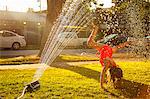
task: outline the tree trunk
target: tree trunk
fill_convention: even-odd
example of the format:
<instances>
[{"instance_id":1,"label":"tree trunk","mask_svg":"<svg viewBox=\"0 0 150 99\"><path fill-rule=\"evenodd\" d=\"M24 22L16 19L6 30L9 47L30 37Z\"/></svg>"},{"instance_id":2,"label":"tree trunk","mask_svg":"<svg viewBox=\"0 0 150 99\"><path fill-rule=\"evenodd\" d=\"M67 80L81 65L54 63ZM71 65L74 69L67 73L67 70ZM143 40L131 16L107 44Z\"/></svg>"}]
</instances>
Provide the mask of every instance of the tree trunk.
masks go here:
<instances>
[{"instance_id":1,"label":"tree trunk","mask_svg":"<svg viewBox=\"0 0 150 99\"><path fill-rule=\"evenodd\" d=\"M47 39L52 27L55 20L56 20L60 13L62 9L63 3L66 1L64 0L47 0L47 10L48 14L47 12L46 25L44 31L44 33L42 35L41 45L39 55L37 56L41 56L42 50L43 52L44 46L45 44Z\"/></svg>"}]
</instances>

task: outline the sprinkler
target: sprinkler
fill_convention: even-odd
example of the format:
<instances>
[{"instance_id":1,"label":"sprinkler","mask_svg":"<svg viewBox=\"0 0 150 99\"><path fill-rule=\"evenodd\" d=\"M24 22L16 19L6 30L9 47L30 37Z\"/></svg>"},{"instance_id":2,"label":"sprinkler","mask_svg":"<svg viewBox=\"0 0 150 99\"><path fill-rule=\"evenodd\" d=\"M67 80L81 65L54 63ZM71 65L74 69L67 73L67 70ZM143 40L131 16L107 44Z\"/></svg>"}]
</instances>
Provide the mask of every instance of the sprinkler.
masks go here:
<instances>
[{"instance_id":1,"label":"sprinkler","mask_svg":"<svg viewBox=\"0 0 150 99\"><path fill-rule=\"evenodd\" d=\"M30 92L30 93L35 91L39 89L40 88L40 84L39 81L33 81L35 82L31 82L31 83L26 85L24 88L21 96L16 99L18 99L22 98L26 92Z\"/></svg>"},{"instance_id":2,"label":"sprinkler","mask_svg":"<svg viewBox=\"0 0 150 99\"><path fill-rule=\"evenodd\" d=\"M39 81L36 81L29 84L25 86L27 86L26 91L31 93L32 92L38 90L40 88L40 84Z\"/></svg>"}]
</instances>

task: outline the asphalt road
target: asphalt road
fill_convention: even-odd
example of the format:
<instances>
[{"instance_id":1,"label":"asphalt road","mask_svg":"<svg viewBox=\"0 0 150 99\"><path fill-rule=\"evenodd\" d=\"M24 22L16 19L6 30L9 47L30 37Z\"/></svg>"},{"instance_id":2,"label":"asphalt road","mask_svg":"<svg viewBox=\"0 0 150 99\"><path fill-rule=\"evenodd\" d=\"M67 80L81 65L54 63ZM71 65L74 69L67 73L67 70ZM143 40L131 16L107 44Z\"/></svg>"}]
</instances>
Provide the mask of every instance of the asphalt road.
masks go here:
<instances>
[{"instance_id":1,"label":"asphalt road","mask_svg":"<svg viewBox=\"0 0 150 99\"><path fill-rule=\"evenodd\" d=\"M33 55L38 55L39 51L40 50L0 50L0 57L5 57L3 58L10 57L24 56ZM92 56L96 57L95 53L98 52L94 49L65 49L60 53L62 54L77 55ZM133 56L126 53L118 52L120 53L115 53L114 52L113 57L120 58L131 57Z\"/></svg>"},{"instance_id":2,"label":"asphalt road","mask_svg":"<svg viewBox=\"0 0 150 99\"><path fill-rule=\"evenodd\" d=\"M0 50L0 57L9 57L22 56L33 55L37 55L39 52L39 50Z\"/></svg>"},{"instance_id":3,"label":"asphalt road","mask_svg":"<svg viewBox=\"0 0 150 99\"><path fill-rule=\"evenodd\" d=\"M0 57L10 57L21 56L34 55L38 55L39 51L40 50L10 50L6 49L8 50L0 50ZM96 51L93 49L64 49L62 52L62 54L66 54L79 55L88 55L86 54L90 55L95 54Z\"/></svg>"}]
</instances>

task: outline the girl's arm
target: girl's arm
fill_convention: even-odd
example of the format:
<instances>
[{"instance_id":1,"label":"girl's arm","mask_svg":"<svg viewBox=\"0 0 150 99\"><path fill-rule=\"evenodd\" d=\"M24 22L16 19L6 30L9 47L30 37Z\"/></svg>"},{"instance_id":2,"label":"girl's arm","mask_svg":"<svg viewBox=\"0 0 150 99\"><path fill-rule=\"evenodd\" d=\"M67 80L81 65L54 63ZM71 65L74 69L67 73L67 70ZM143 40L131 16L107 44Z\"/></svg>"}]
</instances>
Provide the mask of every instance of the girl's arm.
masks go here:
<instances>
[{"instance_id":1,"label":"girl's arm","mask_svg":"<svg viewBox=\"0 0 150 99\"><path fill-rule=\"evenodd\" d=\"M114 53L118 51L119 49L129 45L129 44L128 40L127 42L122 43L112 48L112 49Z\"/></svg>"},{"instance_id":2,"label":"girl's arm","mask_svg":"<svg viewBox=\"0 0 150 99\"><path fill-rule=\"evenodd\" d=\"M93 48L97 49L97 50L101 48L103 45L104 44L99 44L95 42L94 37L95 39L97 32L98 34L98 27L94 25L93 28L92 32L89 37L87 41L87 45L91 46Z\"/></svg>"}]
</instances>

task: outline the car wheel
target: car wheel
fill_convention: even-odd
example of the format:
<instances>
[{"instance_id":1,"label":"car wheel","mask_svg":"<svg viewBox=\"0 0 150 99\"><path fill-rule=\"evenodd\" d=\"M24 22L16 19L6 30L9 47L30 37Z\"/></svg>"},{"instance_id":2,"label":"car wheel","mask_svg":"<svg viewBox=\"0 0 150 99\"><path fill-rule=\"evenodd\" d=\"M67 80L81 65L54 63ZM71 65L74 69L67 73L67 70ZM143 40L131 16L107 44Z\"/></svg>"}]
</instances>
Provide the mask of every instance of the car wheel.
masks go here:
<instances>
[{"instance_id":1,"label":"car wheel","mask_svg":"<svg viewBox=\"0 0 150 99\"><path fill-rule=\"evenodd\" d=\"M20 43L16 42L14 44L13 42L12 48L16 50L20 49Z\"/></svg>"}]
</instances>

